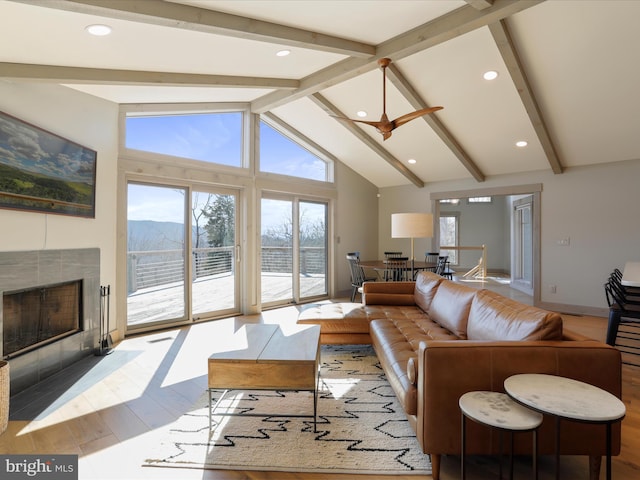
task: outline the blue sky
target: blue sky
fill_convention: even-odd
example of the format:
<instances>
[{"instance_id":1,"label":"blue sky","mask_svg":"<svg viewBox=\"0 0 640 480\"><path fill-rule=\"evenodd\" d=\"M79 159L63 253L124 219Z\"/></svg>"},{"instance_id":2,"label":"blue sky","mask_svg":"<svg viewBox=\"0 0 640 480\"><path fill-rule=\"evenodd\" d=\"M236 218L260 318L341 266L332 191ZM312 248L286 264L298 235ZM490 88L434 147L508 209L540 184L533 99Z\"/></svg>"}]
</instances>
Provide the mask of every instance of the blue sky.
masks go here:
<instances>
[{"instance_id":1,"label":"blue sky","mask_svg":"<svg viewBox=\"0 0 640 480\"><path fill-rule=\"evenodd\" d=\"M237 167L241 167L242 143L242 112L208 114L128 117L126 144L128 148L171 155ZM261 122L260 141L262 170L275 173L295 175L305 172L306 177L324 180L324 163L306 150L265 124ZM129 185L128 219L133 220L145 220L183 222L184 216L183 190L141 185ZM269 209L263 212L263 228L281 224L291 213L282 202L268 202Z\"/></svg>"}]
</instances>

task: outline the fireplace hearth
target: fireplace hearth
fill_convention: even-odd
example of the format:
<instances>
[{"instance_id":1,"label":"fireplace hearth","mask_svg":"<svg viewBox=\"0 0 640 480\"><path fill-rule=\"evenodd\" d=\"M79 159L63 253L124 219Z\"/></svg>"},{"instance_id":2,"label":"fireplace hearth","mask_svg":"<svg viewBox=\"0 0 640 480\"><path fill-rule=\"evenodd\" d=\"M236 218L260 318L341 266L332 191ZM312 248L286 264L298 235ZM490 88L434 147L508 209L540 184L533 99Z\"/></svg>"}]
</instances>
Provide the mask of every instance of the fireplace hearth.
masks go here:
<instances>
[{"instance_id":1,"label":"fireplace hearth","mask_svg":"<svg viewBox=\"0 0 640 480\"><path fill-rule=\"evenodd\" d=\"M99 341L100 295L100 250L96 248L80 249L0 252L0 336L0 359L8 359L11 369L11 391L13 395L60 371L87 356L95 353Z\"/></svg>"}]
</instances>

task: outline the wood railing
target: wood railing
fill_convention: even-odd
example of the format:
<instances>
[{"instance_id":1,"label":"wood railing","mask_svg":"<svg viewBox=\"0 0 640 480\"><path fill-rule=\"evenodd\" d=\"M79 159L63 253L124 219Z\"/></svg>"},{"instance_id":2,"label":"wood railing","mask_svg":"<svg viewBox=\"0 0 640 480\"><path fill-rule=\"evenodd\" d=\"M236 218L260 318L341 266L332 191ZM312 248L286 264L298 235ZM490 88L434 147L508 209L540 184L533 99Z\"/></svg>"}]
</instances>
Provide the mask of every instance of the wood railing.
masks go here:
<instances>
[{"instance_id":1,"label":"wood railing","mask_svg":"<svg viewBox=\"0 0 640 480\"><path fill-rule=\"evenodd\" d=\"M480 246L441 246L440 249L443 250L456 250L460 251L465 250L481 250L482 254L478 262L478 264L464 274L463 273L463 277L470 277L483 279L487 277L487 250L485 245Z\"/></svg>"}]
</instances>

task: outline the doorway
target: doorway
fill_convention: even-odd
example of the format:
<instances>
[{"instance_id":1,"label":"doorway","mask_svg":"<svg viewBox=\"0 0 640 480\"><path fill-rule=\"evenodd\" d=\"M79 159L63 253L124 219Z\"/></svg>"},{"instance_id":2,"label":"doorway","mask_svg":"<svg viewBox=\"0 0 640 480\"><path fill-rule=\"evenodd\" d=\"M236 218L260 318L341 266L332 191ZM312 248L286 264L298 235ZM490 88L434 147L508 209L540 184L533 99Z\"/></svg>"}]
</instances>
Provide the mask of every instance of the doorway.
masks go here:
<instances>
[{"instance_id":1,"label":"doorway","mask_svg":"<svg viewBox=\"0 0 640 480\"><path fill-rule=\"evenodd\" d=\"M533 196L528 196L521 199L515 200L513 203L512 223L513 227L511 280L512 287L533 296Z\"/></svg>"},{"instance_id":2,"label":"doorway","mask_svg":"<svg viewBox=\"0 0 640 480\"><path fill-rule=\"evenodd\" d=\"M499 250L504 250L505 257L498 257L509 269L509 281L513 287L532 297L532 304L537 306L540 302L540 211L542 184L531 184L527 185L500 187L462 191L435 192L430 194L435 219L439 219L441 214L441 199L447 206L453 198L462 202L474 197L499 197L508 205L504 214L504 240L497 240L502 248L488 247L488 269L492 268L492 257L502 254ZM465 218L459 217L460 245L464 246L466 242L465 232L477 233L477 228L472 228L465 223ZM434 245L441 245L440 221L435 221ZM472 218L484 228L490 227L490 223L484 220L484 216L476 216ZM485 237L472 240L474 244L485 244ZM516 219L516 208L520 217ZM494 232L499 238L500 232ZM514 275L515 281L510 278Z\"/></svg>"},{"instance_id":3,"label":"doorway","mask_svg":"<svg viewBox=\"0 0 640 480\"><path fill-rule=\"evenodd\" d=\"M328 202L307 200L292 196L278 196L264 195L261 202L261 305L266 308L293 303L300 303L312 299L328 296L328 230Z\"/></svg>"},{"instance_id":4,"label":"doorway","mask_svg":"<svg viewBox=\"0 0 640 480\"><path fill-rule=\"evenodd\" d=\"M236 267L236 229L237 193L233 191L195 189L188 187L134 182L129 181L127 188L127 331L146 330L228 315L239 311L239 276Z\"/></svg>"}]
</instances>

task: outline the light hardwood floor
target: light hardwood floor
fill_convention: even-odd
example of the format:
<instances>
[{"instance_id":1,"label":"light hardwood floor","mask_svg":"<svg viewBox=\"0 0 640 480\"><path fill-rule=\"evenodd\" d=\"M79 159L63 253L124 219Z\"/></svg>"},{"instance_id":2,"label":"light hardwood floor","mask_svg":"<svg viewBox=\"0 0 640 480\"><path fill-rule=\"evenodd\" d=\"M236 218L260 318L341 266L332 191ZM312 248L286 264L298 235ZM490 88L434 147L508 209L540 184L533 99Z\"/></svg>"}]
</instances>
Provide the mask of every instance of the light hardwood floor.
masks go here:
<instances>
[{"instance_id":1,"label":"light hardwood floor","mask_svg":"<svg viewBox=\"0 0 640 480\"><path fill-rule=\"evenodd\" d=\"M260 316L233 318L128 338L118 344L112 353L105 357L90 357L67 370L12 398L10 427L0 438L0 453L67 453L80 455L80 479L150 479L281 480L354 479L353 475L318 475L298 473L218 471L140 467L163 427L176 419L200 397L206 388L208 345L215 339L228 334L244 323L274 323L295 321L298 311L294 306L265 312ZM640 479L640 367L624 365L623 370L623 399L627 407L627 415L623 422L622 454L613 459L613 473L616 480ZM602 318L564 316L567 327L598 339L604 339L606 320ZM473 457L469 460L467 479L497 478L497 460L492 457ZM562 457L562 479L588 479L587 459L580 457ZM441 478L446 480L460 478L459 457L448 456L443 458ZM531 478L530 458L517 458L515 478ZM541 457L540 480L553 479L554 464L551 458ZM409 476L393 477L367 475L367 480L381 480L387 478L406 480L417 478Z\"/></svg>"}]
</instances>

